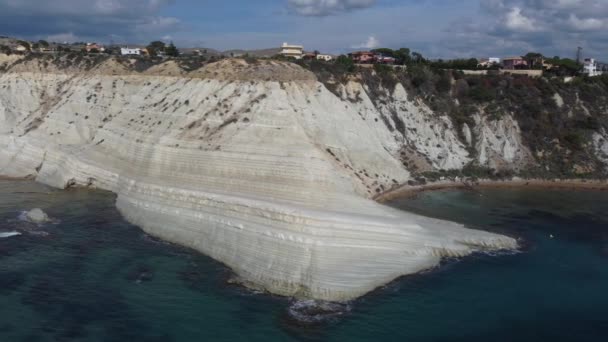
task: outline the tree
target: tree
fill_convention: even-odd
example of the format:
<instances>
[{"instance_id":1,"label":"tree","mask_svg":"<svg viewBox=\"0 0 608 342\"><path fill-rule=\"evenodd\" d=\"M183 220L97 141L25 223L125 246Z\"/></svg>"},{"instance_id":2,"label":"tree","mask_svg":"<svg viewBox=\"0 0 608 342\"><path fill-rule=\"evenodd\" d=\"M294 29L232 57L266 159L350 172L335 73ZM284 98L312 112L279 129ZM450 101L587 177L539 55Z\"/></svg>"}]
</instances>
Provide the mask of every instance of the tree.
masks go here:
<instances>
[{"instance_id":1,"label":"tree","mask_svg":"<svg viewBox=\"0 0 608 342\"><path fill-rule=\"evenodd\" d=\"M431 67L438 69L444 69L467 70L477 70L479 65L479 61L473 57L469 59L461 59L449 60L445 61L441 59L434 62L430 63Z\"/></svg>"},{"instance_id":2,"label":"tree","mask_svg":"<svg viewBox=\"0 0 608 342\"><path fill-rule=\"evenodd\" d=\"M4 45L0 45L0 53L6 54L7 55L11 55L12 51L11 51L10 47Z\"/></svg>"},{"instance_id":3,"label":"tree","mask_svg":"<svg viewBox=\"0 0 608 342\"><path fill-rule=\"evenodd\" d=\"M561 59L559 56L555 56L555 57L551 59L547 59L546 62L552 65L552 67L549 71L559 76L575 76L580 71L581 67L576 61L571 59L565 58Z\"/></svg>"},{"instance_id":4,"label":"tree","mask_svg":"<svg viewBox=\"0 0 608 342\"><path fill-rule=\"evenodd\" d=\"M406 65L411 64L411 52L409 48L401 48L393 52L394 54L393 58L394 57L398 60L399 64Z\"/></svg>"},{"instance_id":5,"label":"tree","mask_svg":"<svg viewBox=\"0 0 608 342\"><path fill-rule=\"evenodd\" d=\"M41 46L45 48L48 48L49 47L49 43L47 41L43 40L39 40L38 43Z\"/></svg>"},{"instance_id":6,"label":"tree","mask_svg":"<svg viewBox=\"0 0 608 342\"><path fill-rule=\"evenodd\" d=\"M412 54L411 52L412 59L414 63L419 64L426 63L426 61L422 54L417 52L413 52Z\"/></svg>"},{"instance_id":7,"label":"tree","mask_svg":"<svg viewBox=\"0 0 608 342\"><path fill-rule=\"evenodd\" d=\"M342 67L345 71L349 72L353 72L355 69L355 65L352 59L344 55L340 55L336 60L336 65Z\"/></svg>"},{"instance_id":8,"label":"tree","mask_svg":"<svg viewBox=\"0 0 608 342\"><path fill-rule=\"evenodd\" d=\"M165 51L166 45L164 42L160 41L152 41L146 48L151 56L155 56L159 54L157 53L163 52Z\"/></svg>"},{"instance_id":9,"label":"tree","mask_svg":"<svg viewBox=\"0 0 608 342\"><path fill-rule=\"evenodd\" d=\"M394 50L387 48L378 48L370 51L380 54L384 56L391 57L395 57L394 54Z\"/></svg>"},{"instance_id":10,"label":"tree","mask_svg":"<svg viewBox=\"0 0 608 342\"><path fill-rule=\"evenodd\" d=\"M533 52L528 52L524 57L528 64L530 69L542 69L542 67L544 59L543 55L541 53Z\"/></svg>"},{"instance_id":11,"label":"tree","mask_svg":"<svg viewBox=\"0 0 608 342\"><path fill-rule=\"evenodd\" d=\"M179 51L173 43L172 41L169 46L165 48L165 52L167 56L174 57L180 56L179 55Z\"/></svg>"}]
</instances>

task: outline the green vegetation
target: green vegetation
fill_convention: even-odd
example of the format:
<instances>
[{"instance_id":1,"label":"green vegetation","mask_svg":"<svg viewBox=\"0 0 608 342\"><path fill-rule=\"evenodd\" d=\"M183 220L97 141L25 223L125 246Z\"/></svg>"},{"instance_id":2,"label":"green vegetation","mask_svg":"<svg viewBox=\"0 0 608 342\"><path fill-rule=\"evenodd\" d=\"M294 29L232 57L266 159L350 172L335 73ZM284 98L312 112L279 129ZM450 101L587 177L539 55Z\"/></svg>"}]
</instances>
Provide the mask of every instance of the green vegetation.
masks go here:
<instances>
[{"instance_id":1,"label":"green vegetation","mask_svg":"<svg viewBox=\"0 0 608 342\"><path fill-rule=\"evenodd\" d=\"M465 142L463 128L465 124L471 128L476 125L474 115L482 115L488 120L498 120L511 115L518 123L524 143L530 150L535 163L528 169L520 171L520 175L540 177L579 177L584 171L586 176L603 176L604 168L596 156L591 139L594 133L608 129L608 117L602 115L608 107L608 75L593 78L577 77L571 82L565 82L563 76L577 75L580 67L574 60L558 58L546 59L539 53L528 53L524 57L532 68L539 69L551 65L542 77L530 77L523 75L501 74L490 69L486 75L466 75L458 70L477 69L478 61L474 59L443 61L429 61L419 54L410 52L406 49L396 50L407 52L407 57L397 54L395 50L383 48L373 51L392 57L400 56L399 62L405 61L406 69L398 69L384 65L376 65L372 68L358 68L347 56L341 56L335 63L315 62L298 62L317 74L330 90L340 96L339 84L344 82L352 75L366 84L368 96L376 105L388 105L395 86L400 83L406 88L410 97L423 100L435 113L450 117L461 140ZM504 177L502 173L473 165L460 172L462 176L483 178ZM404 132L404 128L397 115L381 118L389 129ZM476 151L471 145L469 149L474 157Z\"/></svg>"},{"instance_id":2,"label":"green vegetation","mask_svg":"<svg viewBox=\"0 0 608 342\"><path fill-rule=\"evenodd\" d=\"M179 56L179 51L173 43L172 41L164 50L165 54L170 57L175 57Z\"/></svg>"},{"instance_id":3,"label":"green vegetation","mask_svg":"<svg viewBox=\"0 0 608 342\"><path fill-rule=\"evenodd\" d=\"M170 57L177 57L180 55L179 51L176 46L172 42L168 45L161 41L154 41L149 43L146 49L151 57L158 56L164 54Z\"/></svg>"},{"instance_id":4,"label":"green vegetation","mask_svg":"<svg viewBox=\"0 0 608 342\"><path fill-rule=\"evenodd\" d=\"M429 63L432 68L443 69L466 70L476 70L483 69L479 67L479 61L474 58L469 59L457 59L444 61L444 60L440 59L437 61Z\"/></svg>"},{"instance_id":5,"label":"green vegetation","mask_svg":"<svg viewBox=\"0 0 608 342\"><path fill-rule=\"evenodd\" d=\"M416 175L420 179L424 179L424 181L430 181L434 182L443 179L453 179L458 178L469 181L476 181L480 179L488 179L495 180L508 179L516 176L515 172L511 170L504 170L498 171L491 168L479 166L474 163L469 163L461 170L442 170L426 172Z\"/></svg>"},{"instance_id":6,"label":"green vegetation","mask_svg":"<svg viewBox=\"0 0 608 342\"><path fill-rule=\"evenodd\" d=\"M345 72L350 73L355 71L355 65L353 61L351 59L344 55L340 55L336 60L335 64L338 68L338 70L336 71L343 70L343 72Z\"/></svg>"},{"instance_id":7,"label":"green vegetation","mask_svg":"<svg viewBox=\"0 0 608 342\"><path fill-rule=\"evenodd\" d=\"M153 41L145 48L147 49L150 56L156 56L160 53L164 52L166 47L165 43L161 41Z\"/></svg>"},{"instance_id":8,"label":"green vegetation","mask_svg":"<svg viewBox=\"0 0 608 342\"><path fill-rule=\"evenodd\" d=\"M558 56L552 58L546 59L546 63L553 65L553 67L548 69L547 72L552 75L559 76L574 76L578 74L582 68L577 62L571 59L566 58L562 59Z\"/></svg>"}]
</instances>

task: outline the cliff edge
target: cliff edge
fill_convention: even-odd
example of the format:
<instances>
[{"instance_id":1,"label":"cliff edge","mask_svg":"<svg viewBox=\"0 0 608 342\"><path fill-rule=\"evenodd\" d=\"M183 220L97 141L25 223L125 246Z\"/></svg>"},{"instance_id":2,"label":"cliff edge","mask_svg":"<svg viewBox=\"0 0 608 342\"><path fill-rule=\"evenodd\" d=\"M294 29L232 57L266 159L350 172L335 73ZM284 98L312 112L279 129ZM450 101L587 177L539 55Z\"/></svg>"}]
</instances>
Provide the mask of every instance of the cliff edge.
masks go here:
<instances>
[{"instance_id":1,"label":"cliff edge","mask_svg":"<svg viewBox=\"0 0 608 342\"><path fill-rule=\"evenodd\" d=\"M281 295L337 301L354 299L402 275L414 273L437 265L442 257L467 255L477 250L517 248L514 239L388 208L370 200L377 194L412 178L403 158L427 167L441 169L461 168L472 160L448 117L435 115L426 104L410 98L406 89L399 84L390 93L391 101L381 105L369 96L369 86L354 80L341 86L339 95L329 89L310 71L290 63L271 61L250 63L240 60L228 60L191 69L170 63L141 69L110 58L83 65L24 58L0 57L0 175L32 178L55 187L87 186L116 192L118 208L126 218L149 233L169 241L191 247L230 266L245 284ZM509 129L508 122L498 129ZM512 143L520 143L516 135Z\"/></svg>"}]
</instances>

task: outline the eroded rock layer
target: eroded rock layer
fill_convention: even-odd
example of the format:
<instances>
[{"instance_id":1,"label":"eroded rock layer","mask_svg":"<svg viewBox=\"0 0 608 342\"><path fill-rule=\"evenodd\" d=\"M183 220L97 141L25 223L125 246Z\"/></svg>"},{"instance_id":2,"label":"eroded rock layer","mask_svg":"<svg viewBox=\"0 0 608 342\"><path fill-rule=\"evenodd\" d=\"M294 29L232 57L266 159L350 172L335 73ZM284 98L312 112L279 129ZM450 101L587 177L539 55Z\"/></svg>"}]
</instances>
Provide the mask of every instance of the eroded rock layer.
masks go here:
<instances>
[{"instance_id":1,"label":"eroded rock layer","mask_svg":"<svg viewBox=\"0 0 608 342\"><path fill-rule=\"evenodd\" d=\"M93 67L89 73L59 72L28 72L19 68L0 74L0 175L32 178L55 187L88 186L116 192L118 208L126 218L149 233L172 242L191 247L228 265L248 285L282 295L341 301L358 297L402 275L413 273L435 266L443 256L463 256L481 249L516 248L513 239L391 209L371 201L371 197L411 178L403 159L431 168L459 168L471 160L448 119L435 116L426 106L409 100L405 89L399 85L392 95L395 101L382 107L373 104L362 85L354 82L342 87L343 99L331 92L310 73L294 65L281 63L258 65L258 70L240 62L223 62L198 71L198 77L127 73L122 76L114 64L109 72L98 71L109 65ZM511 149L488 149L487 154L513 156ZM481 132L486 140L497 141L497 137ZM268 70L283 76L268 79ZM499 127L503 131L511 130L507 121ZM358 101L344 100L356 96Z\"/></svg>"}]
</instances>

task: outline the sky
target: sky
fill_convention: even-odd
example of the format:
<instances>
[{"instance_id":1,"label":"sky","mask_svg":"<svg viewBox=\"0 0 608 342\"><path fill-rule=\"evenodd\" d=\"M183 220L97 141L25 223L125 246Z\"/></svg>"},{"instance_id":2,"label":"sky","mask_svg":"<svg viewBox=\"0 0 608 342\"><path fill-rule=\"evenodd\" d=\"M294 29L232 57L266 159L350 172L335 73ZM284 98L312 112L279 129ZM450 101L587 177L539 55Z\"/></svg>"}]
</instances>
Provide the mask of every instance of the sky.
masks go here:
<instances>
[{"instance_id":1,"label":"sky","mask_svg":"<svg viewBox=\"0 0 608 342\"><path fill-rule=\"evenodd\" d=\"M80 41L123 44L142 44L154 40L172 41L179 47L203 47L221 50L236 49L255 49L277 47L284 42L303 44L307 51L318 50L322 52L337 54L359 49L407 47L430 58L500 57L524 54L531 51L540 52L548 56L574 57L578 46L583 47L585 56L604 60L608 55L608 0L219 0L0 0L0 35L10 36L33 40L44 39L49 41L70 42Z\"/></svg>"}]
</instances>

